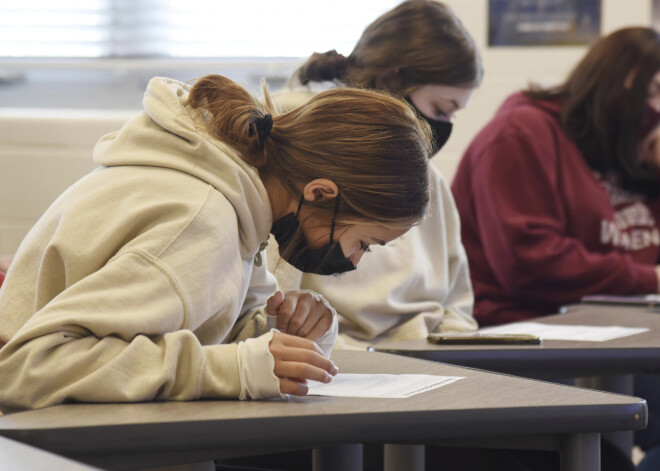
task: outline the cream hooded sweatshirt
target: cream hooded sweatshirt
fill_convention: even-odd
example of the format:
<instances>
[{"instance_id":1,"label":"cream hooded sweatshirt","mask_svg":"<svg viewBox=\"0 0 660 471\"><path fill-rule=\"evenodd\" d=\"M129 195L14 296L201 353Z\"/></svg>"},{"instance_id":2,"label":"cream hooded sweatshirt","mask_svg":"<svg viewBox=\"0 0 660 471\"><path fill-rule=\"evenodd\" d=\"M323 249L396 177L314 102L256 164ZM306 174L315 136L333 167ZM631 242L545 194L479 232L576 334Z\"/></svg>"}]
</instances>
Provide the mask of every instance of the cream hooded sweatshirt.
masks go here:
<instances>
[{"instance_id":1,"label":"cream hooded sweatshirt","mask_svg":"<svg viewBox=\"0 0 660 471\"><path fill-rule=\"evenodd\" d=\"M188 86L169 79L155 78L150 82L143 101L145 112L127 123L121 130L103 137L94 148L94 160L101 166L72 186L54 202L22 242L0 293L0 343L7 343L0 351L0 406L5 410L43 407L65 401L114 402L208 398L261 398L281 395L268 344L272 337L263 307L276 288L276 281L267 269L263 251L272 223L270 200L256 170L228 146L205 133L203 120L187 104ZM331 348L336 334L336 321L325 337L326 349Z\"/></svg>"}]
</instances>

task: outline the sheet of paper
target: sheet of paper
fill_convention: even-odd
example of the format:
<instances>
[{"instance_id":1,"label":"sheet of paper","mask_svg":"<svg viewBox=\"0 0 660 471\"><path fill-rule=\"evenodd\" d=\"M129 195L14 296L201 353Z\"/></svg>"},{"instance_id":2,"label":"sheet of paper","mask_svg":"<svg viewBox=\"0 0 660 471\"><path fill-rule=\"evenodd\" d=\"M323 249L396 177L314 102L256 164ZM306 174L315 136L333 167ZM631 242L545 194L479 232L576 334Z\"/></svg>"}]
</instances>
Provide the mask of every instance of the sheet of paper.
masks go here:
<instances>
[{"instance_id":1,"label":"sheet of paper","mask_svg":"<svg viewBox=\"0 0 660 471\"><path fill-rule=\"evenodd\" d=\"M481 332L488 333L516 334L520 333L536 335L544 340L555 340L588 341L600 342L637 334L648 331L648 328L631 328L619 326L605 326L565 325L553 325L534 322L518 322L499 326L480 329Z\"/></svg>"},{"instance_id":2,"label":"sheet of paper","mask_svg":"<svg viewBox=\"0 0 660 471\"><path fill-rule=\"evenodd\" d=\"M419 374L355 374L339 373L333 379L331 383L322 383L314 381L309 381L309 388L308 395L347 397L388 398L405 398L450 384L465 377L442 376Z\"/></svg>"}]
</instances>

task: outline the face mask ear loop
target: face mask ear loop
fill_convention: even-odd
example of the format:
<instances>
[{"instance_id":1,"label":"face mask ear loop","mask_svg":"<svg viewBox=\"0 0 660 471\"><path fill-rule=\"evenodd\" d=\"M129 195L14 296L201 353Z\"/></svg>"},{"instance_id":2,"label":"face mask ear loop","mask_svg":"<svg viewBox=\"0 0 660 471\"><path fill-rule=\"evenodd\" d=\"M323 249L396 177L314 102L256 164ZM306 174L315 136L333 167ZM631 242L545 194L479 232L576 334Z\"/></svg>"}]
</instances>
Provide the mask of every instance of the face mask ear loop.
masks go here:
<instances>
[{"instance_id":1,"label":"face mask ear loop","mask_svg":"<svg viewBox=\"0 0 660 471\"><path fill-rule=\"evenodd\" d=\"M336 197L334 212L331 225L330 242L331 243L335 242L334 241L334 233L335 229L336 217L338 212L339 200L339 193Z\"/></svg>"},{"instance_id":2,"label":"face mask ear loop","mask_svg":"<svg viewBox=\"0 0 660 471\"><path fill-rule=\"evenodd\" d=\"M295 217L298 218L298 216L301 210L302 204L303 206L304 198L304 194L302 194L299 203Z\"/></svg>"}]
</instances>

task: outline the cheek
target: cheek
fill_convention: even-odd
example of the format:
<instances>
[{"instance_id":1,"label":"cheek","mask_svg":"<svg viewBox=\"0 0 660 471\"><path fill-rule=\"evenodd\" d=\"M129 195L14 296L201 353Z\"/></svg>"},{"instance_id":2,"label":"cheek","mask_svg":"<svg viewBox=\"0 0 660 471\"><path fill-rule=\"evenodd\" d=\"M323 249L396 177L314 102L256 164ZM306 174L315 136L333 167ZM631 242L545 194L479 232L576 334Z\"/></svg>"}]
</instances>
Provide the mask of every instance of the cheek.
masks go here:
<instances>
[{"instance_id":1,"label":"cheek","mask_svg":"<svg viewBox=\"0 0 660 471\"><path fill-rule=\"evenodd\" d=\"M309 248L313 250L320 248L328 242L329 231L324 228L315 226L306 228L303 225L303 230L305 239Z\"/></svg>"},{"instance_id":2,"label":"cheek","mask_svg":"<svg viewBox=\"0 0 660 471\"><path fill-rule=\"evenodd\" d=\"M339 241L340 246L342 251L344 255L344 257L349 258L355 253L355 249L352 243L348 240L345 239L347 238L342 237Z\"/></svg>"}]
</instances>

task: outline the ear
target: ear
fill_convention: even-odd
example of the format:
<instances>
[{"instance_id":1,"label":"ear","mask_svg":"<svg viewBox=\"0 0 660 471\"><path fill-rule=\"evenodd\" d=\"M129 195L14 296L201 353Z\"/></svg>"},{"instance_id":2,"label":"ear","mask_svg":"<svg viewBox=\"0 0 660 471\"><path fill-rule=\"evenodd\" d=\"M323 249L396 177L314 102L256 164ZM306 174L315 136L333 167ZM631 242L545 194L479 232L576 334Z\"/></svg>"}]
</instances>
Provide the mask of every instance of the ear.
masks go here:
<instances>
[{"instance_id":1,"label":"ear","mask_svg":"<svg viewBox=\"0 0 660 471\"><path fill-rule=\"evenodd\" d=\"M305 185L303 192L304 199L309 202L318 202L329 199L333 199L337 197L339 192L336 184L331 180L322 178L313 180Z\"/></svg>"},{"instance_id":2,"label":"ear","mask_svg":"<svg viewBox=\"0 0 660 471\"><path fill-rule=\"evenodd\" d=\"M376 78L375 83L376 88L386 90L401 91L403 85L401 77L398 69L392 69L379 73Z\"/></svg>"}]
</instances>

